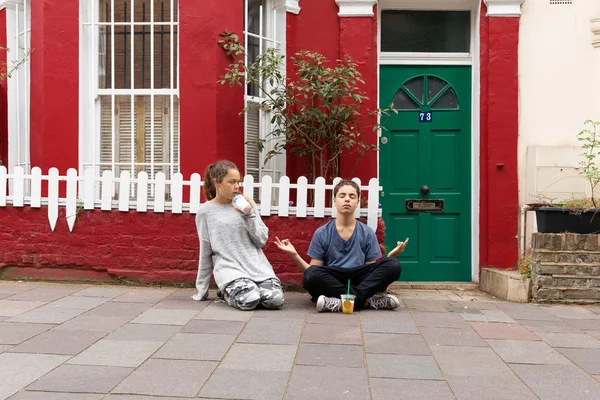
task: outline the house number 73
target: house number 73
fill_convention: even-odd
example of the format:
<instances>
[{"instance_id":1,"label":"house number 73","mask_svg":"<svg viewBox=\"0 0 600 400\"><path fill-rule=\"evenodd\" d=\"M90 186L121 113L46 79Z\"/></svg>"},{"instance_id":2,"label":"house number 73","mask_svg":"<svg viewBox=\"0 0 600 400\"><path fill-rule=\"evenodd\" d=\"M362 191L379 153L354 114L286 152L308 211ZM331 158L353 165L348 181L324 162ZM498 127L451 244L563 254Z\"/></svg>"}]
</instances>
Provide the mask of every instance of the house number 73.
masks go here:
<instances>
[{"instance_id":1,"label":"house number 73","mask_svg":"<svg viewBox=\"0 0 600 400\"><path fill-rule=\"evenodd\" d=\"M419 112L419 122L421 123L432 122L432 112Z\"/></svg>"}]
</instances>

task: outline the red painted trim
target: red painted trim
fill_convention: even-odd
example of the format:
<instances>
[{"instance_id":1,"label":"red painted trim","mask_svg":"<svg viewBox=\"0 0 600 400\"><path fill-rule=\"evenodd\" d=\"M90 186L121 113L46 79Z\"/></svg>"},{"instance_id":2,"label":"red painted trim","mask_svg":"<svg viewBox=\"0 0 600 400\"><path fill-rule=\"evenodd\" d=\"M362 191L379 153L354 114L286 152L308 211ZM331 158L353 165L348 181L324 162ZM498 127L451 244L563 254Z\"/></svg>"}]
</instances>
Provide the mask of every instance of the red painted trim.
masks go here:
<instances>
[{"instance_id":1,"label":"red painted trim","mask_svg":"<svg viewBox=\"0 0 600 400\"><path fill-rule=\"evenodd\" d=\"M78 157L79 71L79 1L62 2L34 1L31 5L31 44L30 127L30 145L32 166L39 166L45 174L50 167L57 167L64 174L68 168L78 168Z\"/></svg>"},{"instance_id":2,"label":"red painted trim","mask_svg":"<svg viewBox=\"0 0 600 400\"><path fill-rule=\"evenodd\" d=\"M208 164L223 158L233 161L242 171L244 166L244 122L238 115L244 106L243 88L224 86L217 82L222 75L230 61L218 44L219 36L226 29L242 36L243 26L243 7L241 2L234 0L223 0L219 2L200 0L187 0L179 6L180 92L180 124L181 134L180 147L181 171L186 177L195 172L203 173Z\"/></svg>"},{"instance_id":3,"label":"red painted trim","mask_svg":"<svg viewBox=\"0 0 600 400\"><path fill-rule=\"evenodd\" d=\"M7 81L5 80L0 83L0 156L1 164L8 167L8 119L7 86ZM6 8L5 9L0 10L0 47L7 48ZM0 63L6 67L7 57L6 51L0 50Z\"/></svg>"},{"instance_id":4,"label":"red painted trim","mask_svg":"<svg viewBox=\"0 0 600 400\"><path fill-rule=\"evenodd\" d=\"M482 193L481 244L487 248L482 251L481 265L486 265L506 268L514 266L518 258L518 249L516 238L518 231L518 161L517 157L518 135L518 48L519 18L492 17L487 19L487 51L482 60L482 100L487 102L484 115L482 107L482 148L481 157ZM484 81L486 97L484 94Z\"/></svg>"}]
</instances>

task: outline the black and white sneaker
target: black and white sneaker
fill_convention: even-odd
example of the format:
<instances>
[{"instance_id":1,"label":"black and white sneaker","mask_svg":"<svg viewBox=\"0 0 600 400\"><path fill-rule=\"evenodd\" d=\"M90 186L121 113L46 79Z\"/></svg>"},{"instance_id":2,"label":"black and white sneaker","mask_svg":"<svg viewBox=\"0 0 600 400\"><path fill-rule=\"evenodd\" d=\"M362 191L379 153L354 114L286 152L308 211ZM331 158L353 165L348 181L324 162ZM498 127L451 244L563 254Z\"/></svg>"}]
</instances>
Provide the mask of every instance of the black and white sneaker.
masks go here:
<instances>
[{"instance_id":1,"label":"black and white sneaker","mask_svg":"<svg viewBox=\"0 0 600 400\"><path fill-rule=\"evenodd\" d=\"M401 304L396 296L390 294L386 294L382 296L378 295L375 295L368 299L368 307L374 309L387 309L392 310L397 308Z\"/></svg>"},{"instance_id":2,"label":"black and white sneaker","mask_svg":"<svg viewBox=\"0 0 600 400\"><path fill-rule=\"evenodd\" d=\"M316 308L318 312L340 312L341 310L342 303L340 298L325 297L324 295L320 295L318 299L316 304Z\"/></svg>"}]
</instances>

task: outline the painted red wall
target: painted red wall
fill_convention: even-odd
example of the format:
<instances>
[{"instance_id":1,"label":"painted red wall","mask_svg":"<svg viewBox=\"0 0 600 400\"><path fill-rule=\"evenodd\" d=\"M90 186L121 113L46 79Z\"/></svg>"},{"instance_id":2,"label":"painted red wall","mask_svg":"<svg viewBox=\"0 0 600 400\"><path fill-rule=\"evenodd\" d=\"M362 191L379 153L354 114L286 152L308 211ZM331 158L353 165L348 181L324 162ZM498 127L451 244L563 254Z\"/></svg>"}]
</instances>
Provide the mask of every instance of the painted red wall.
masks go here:
<instances>
[{"instance_id":1,"label":"painted red wall","mask_svg":"<svg viewBox=\"0 0 600 400\"><path fill-rule=\"evenodd\" d=\"M0 83L0 157L1 163L8 168L8 118L7 99L7 81L5 80ZM7 48L6 25L6 9L2 9L0 12L0 47ZM7 59L6 51L0 50L0 62L2 65L6 65Z\"/></svg>"},{"instance_id":2,"label":"painted red wall","mask_svg":"<svg viewBox=\"0 0 600 400\"><path fill-rule=\"evenodd\" d=\"M219 36L226 29L242 36L243 26L243 7L241 2L237 0L208 1L204 0L186 0L179 6L180 86L180 121L181 133L180 146L181 171L186 177L195 172L203 173L209 164L219 159L225 158L234 162L242 171L244 166L244 122L238 115L244 106L244 93L241 87L222 86L218 81L231 61L218 44Z\"/></svg>"},{"instance_id":3,"label":"painted red wall","mask_svg":"<svg viewBox=\"0 0 600 400\"><path fill-rule=\"evenodd\" d=\"M518 170L517 157L518 135L518 47L519 19L512 17L486 17L486 8L483 4L481 15L481 65L480 176L480 267L491 266L505 268L514 266L518 258L518 246L516 238L518 231Z\"/></svg>"},{"instance_id":4,"label":"painted red wall","mask_svg":"<svg viewBox=\"0 0 600 400\"><path fill-rule=\"evenodd\" d=\"M78 122L79 106L78 102L79 76L79 1L44 0L31 2L31 36L30 119L30 145L32 166L39 166L45 174L50 167L55 167L65 174L68 168L78 168Z\"/></svg>"},{"instance_id":5,"label":"painted red wall","mask_svg":"<svg viewBox=\"0 0 600 400\"><path fill-rule=\"evenodd\" d=\"M372 17L340 17L340 59L349 54L357 64L365 83L360 87L370 99L361 106L364 113L361 122L364 134L364 142L369 145L377 144L378 140L377 133L371 129L377 122L376 118L369 118L367 110L377 110L378 100L377 74L378 66L377 25L377 16ZM357 165L357 154L351 154L341 158L340 163L340 176L346 178L359 177L363 183L378 175L377 152L371 151L360 159Z\"/></svg>"},{"instance_id":6,"label":"painted red wall","mask_svg":"<svg viewBox=\"0 0 600 400\"><path fill-rule=\"evenodd\" d=\"M61 208L56 229L52 233L48 221L46 208L36 209L30 207L16 208L9 206L0 210L0 278L24 278L70 280L117 281L123 280L148 283L186 283L193 285L197 274L199 250L198 238L193 215L189 214L119 212L115 211L83 211L78 215L73 232L69 232L64 213L65 208ZM330 218L282 218L275 216L263 218L269 229L269 237L289 238L301 254L306 254L314 230L327 222ZM301 283L302 275L289 256L278 250L271 239L263 249L278 276L284 284L297 285ZM383 244L384 234L384 224L380 219L377 231L378 241Z\"/></svg>"}]
</instances>

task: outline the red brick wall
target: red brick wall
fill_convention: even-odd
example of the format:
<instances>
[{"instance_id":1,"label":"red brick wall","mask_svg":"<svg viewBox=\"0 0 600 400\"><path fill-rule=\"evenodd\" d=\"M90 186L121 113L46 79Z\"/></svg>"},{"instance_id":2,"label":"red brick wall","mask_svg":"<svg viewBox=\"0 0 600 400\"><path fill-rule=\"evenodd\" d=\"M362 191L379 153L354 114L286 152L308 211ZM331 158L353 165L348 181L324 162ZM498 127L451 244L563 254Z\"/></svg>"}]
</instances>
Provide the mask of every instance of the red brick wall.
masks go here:
<instances>
[{"instance_id":1,"label":"red brick wall","mask_svg":"<svg viewBox=\"0 0 600 400\"><path fill-rule=\"evenodd\" d=\"M115 211L83 211L78 215L73 232L69 232L64 214L65 209L61 207L55 232L51 231L47 216L47 209L15 208L9 206L0 210L0 278L29 278L57 280L129 281L147 283L180 283L191 284L195 283L199 252L198 239L193 215L188 214L119 212ZM290 239L301 254L305 255L314 230L329 220L320 218L281 218L276 216L263 218L270 231L270 239L264 250L278 277L286 284L300 285L302 276L289 257L277 249L272 242L275 237ZM384 243L384 225L380 219L377 233L379 242Z\"/></svg>"}]
</instances>

